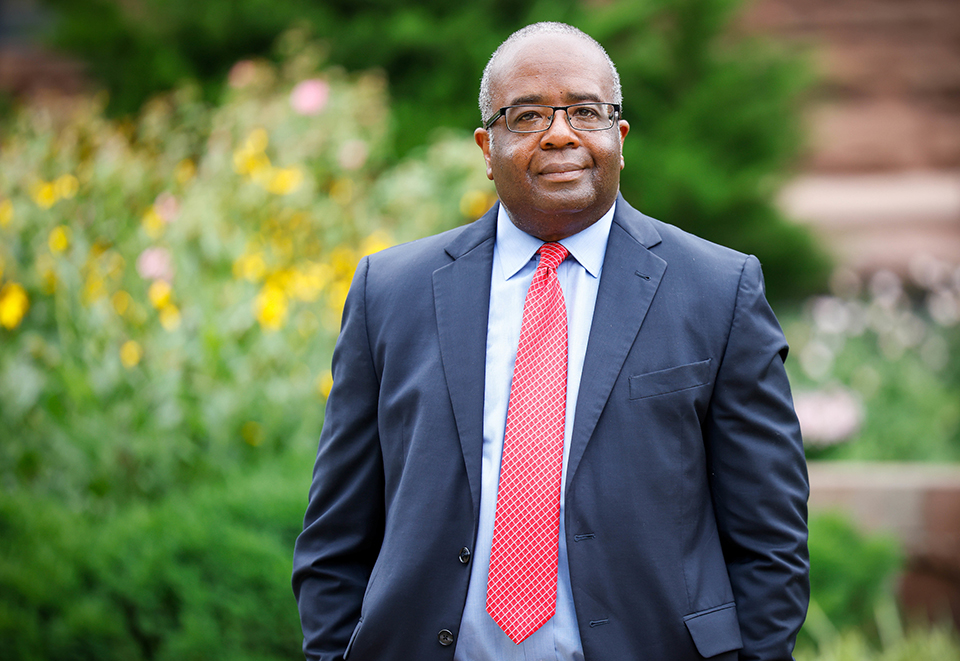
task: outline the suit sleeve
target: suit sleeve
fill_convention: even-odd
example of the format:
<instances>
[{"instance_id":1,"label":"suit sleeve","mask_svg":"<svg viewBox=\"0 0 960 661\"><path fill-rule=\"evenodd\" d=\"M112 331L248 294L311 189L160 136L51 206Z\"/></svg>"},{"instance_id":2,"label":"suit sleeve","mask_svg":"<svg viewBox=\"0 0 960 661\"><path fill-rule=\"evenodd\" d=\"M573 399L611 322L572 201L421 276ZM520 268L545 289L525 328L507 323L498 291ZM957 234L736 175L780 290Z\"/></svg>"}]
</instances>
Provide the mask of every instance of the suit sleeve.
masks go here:
<instances>
[{"instance_id":1,"label":"suit sleeve","mask_svg":"<svg viewBox=\"0 0 960 661\"><path fill-rule=\"evenodd\" d=\"M363 596L383 539L384 515L384 478L377 419L379 383L368 340L365 304L368 259L364 258L359 264L345 304L341 329L332 360L333 386L328 398L302 533L297 540L294 555L292 584L297 600L304 638L303 649L307 660L340 661L353 631L360 619Z\"/></svg>"},{"instance_id":2,"label":"suit sleeve","mask_svg":"<svg viewBox=\"0 0 960 661\"><path fill-rule=\"evenodd\" d=\"M737 605L743 643L740 660L788 661L791 657L796 635L804 619L809 597L806 509L808 482L801 436L784 367L788 348L779 325L765 298L759 262L751 255L743 266L727 346L719 369L706 430L706 444L714 503L726 563Z\"/></svg>"}]
</instances>

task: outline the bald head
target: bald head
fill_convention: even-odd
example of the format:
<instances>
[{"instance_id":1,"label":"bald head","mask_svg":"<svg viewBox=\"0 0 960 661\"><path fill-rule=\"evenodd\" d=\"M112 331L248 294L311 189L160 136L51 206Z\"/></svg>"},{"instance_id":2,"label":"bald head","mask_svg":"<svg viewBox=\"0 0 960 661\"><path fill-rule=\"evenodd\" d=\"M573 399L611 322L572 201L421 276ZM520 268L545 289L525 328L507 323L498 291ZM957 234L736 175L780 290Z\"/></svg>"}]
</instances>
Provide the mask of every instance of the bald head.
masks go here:
<instances>
[{"instance_id":1,"label":"bald head","mask_svg":"<svg viewBox=\"0 0 960 661\"><path fill-rule=\"evenodd\" d=\"M609 68L613 103L622 103L622 93L619 75L614 64L602 46L590 36L578 29L567 24L555 22L541 22L529 25L515 32L502 43L492 55L484 70L481 81L479 99L481 122L491 116L496 110L493 106L493 88L500 72L510 67L512 56L521 43L531 38L554 36L571 39L579 39L591 45L602 56Z\"/></svg>"}]
</instances>

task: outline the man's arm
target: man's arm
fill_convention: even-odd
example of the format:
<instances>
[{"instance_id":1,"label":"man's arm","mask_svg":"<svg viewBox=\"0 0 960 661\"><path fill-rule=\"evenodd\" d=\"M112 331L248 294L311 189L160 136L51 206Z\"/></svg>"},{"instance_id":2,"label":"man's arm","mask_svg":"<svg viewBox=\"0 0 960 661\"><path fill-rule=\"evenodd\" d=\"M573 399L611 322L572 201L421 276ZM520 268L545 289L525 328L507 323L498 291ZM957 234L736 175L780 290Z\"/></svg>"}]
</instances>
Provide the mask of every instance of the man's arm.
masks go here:
<instances>
[{"instance_id":1,"label":"man's arm","mask_svg":"<svg viewBox=\"0 0 960 661\"><path fill-rule=\"evenodd\" d=\"M365 295L368 261L365 257L358 266L345 306L340 334L333 356L333 386L328 399L303 529L296 543L293 567L293 587L297 600L304 637L303 649L307 659L321 661L340 661L360 615L362 599L382 542L384 522L384 475L378 428L379 378L374 366L368 340Z\"/></svg>"},{"instance_id":2,"label":"man's arm","mask_svg":"<svg viewBox=\"0 0 960 661\"><path fill-rule=\"evenodd\" d=\"M764 296L761 268L755 257L748 258L742 271L734 314L727 345L718 374L706 430L706 444L713 498L726 563L736 600L743 642L740 660L784 661L790 659L795 638L805 616L809 596L806 509L808 486L802 442L783 362L787 353L787 342Z\"/></svg>"}]
</instances>

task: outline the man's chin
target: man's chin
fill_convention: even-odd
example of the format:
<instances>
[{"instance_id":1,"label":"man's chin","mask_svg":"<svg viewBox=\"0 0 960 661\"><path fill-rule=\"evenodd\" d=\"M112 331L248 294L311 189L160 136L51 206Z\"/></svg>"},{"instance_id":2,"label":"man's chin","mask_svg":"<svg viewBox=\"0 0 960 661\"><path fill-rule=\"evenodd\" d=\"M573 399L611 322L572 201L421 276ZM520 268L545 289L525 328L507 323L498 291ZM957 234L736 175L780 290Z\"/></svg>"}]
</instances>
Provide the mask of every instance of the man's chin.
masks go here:
<instances>
[{"instance_id":1,"label":"man's chin","mask_svg":"<svg viewBox=\"0 0 960 661\"><path fill-rule=\"evenodd\" d=\"M586 194L580 191L562 190L546 191L537 197L533 206L542 214L551 215L565 215L581 213L597 206L598 200L594 193Z\"/></svg>"}]
</instances>

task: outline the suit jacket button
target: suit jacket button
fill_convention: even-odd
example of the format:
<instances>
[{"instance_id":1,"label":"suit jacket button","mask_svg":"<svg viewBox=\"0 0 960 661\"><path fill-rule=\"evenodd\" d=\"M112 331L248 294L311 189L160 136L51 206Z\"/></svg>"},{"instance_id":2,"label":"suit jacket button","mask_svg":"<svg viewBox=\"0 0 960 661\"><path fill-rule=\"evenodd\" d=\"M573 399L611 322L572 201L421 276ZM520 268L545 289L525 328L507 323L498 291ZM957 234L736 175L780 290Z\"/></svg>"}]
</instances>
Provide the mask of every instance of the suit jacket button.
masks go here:
<instances>
[{"instance_id":1,"label":"suit jacket button","mask_svg":"<svg viewBox=\"0 0 960 661\"><path fill-rule=\"evenodd\" d=\"M441 645L446 646L451 645L454 641L454 636L451 630L443 629L438 632L438 640Z\"/></svg>"},{"instance_id":2,"label":"suit jacket button","mask_svg":"<svg viewBox=\"0 0 960 661\"><path fill-rule=\"evenodd\" d=\"M471 556L471 550L467 547L463 547L460 552L458 557L460 562L465 565L469 563Z\"/></svg>"}]
</instances>

